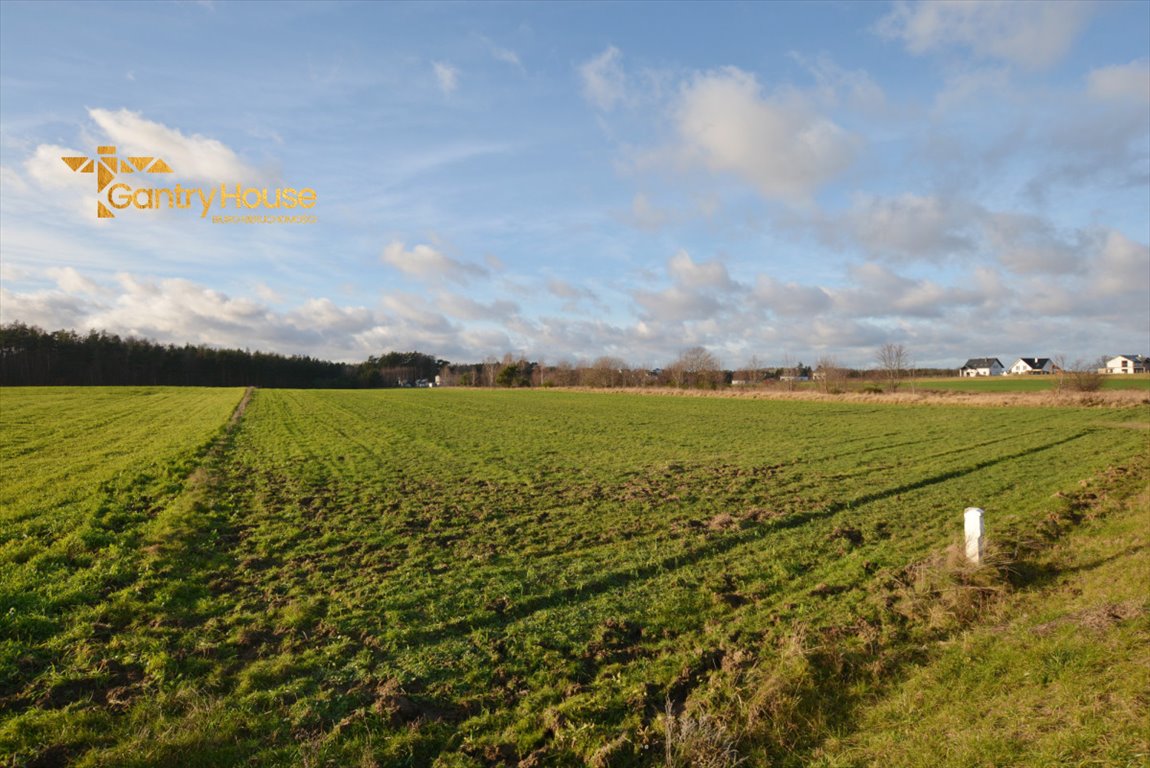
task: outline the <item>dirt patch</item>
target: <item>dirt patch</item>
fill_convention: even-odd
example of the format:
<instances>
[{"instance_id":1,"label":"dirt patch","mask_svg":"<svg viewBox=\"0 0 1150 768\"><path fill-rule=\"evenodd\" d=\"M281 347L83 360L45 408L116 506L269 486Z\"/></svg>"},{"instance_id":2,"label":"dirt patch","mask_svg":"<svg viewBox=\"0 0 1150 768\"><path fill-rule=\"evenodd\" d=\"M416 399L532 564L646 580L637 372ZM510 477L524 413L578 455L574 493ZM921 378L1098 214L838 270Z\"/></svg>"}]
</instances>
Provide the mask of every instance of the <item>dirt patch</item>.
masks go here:
<instances>
[{"instance_id":1,"label":"dirt patch","mask_svg":"<svg viewBox=\"0 0 1150 768\"><path fill-rule=\"evenodd\" d=\"M376 698L372 708L377 714L387 718L393 726L411 722L419 718L422 713L421 708L408 696L396 679L389 679L376 689Z\"/></svg>"},{"instance_id":2,"label":"dirt patch","mask_svg":"<svg viewBox=\"0 0 1150 768\"><path fill-rule=\"evenodd\" d=\"M228 422L228 430L234 428L242 418L254 394L255 387L246 387L246 389L240 401L233 412Z\"/></svg>"},{"instance_id":3,"label":"dirt patch","mask_svg":"<svg viewBox=\"0 0 1150 768\"><path fill-rule=\"evenodd\" d=\"M719 513L710 519L707 524L707 528L713 531L723 531L734 527L737 523L736 519L729 513Z\"/></svg>"},{"instance_id":4,"label":"dirt patch","mask_svg":"<svg viewBox=\"0 0 1150 768\"><path fill-rule=\"evenodd\" d=\"M1098 632L1103 632L1121 623L1137 619L1147 614L1146 606L1142 601L1130 600L1120 603L1108 603L1082 610L1039 625L1032 630L1034 634L1041 636L1049 635L1059 628L1068 625L1087 629Z\"/></svg>"}]
</instances>

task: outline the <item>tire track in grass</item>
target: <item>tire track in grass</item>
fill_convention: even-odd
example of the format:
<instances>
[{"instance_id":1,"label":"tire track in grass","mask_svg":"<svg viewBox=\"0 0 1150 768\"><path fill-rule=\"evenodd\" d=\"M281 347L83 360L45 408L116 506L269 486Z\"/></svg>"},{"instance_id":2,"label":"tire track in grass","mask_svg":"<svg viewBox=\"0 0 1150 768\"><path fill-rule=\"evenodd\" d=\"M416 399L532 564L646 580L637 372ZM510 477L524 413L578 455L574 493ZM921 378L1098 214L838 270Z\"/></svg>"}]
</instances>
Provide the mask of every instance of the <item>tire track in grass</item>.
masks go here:
<instances>
[{"instance_id":1,"label":"tire track in grass","mask_svg":"<svg viewBox=\"0 0 1150 768\"><path fill-rule=\"evenodd\" d=\"M124 720L119 715L161 684L162 671L145 660L158 658L150 644L158 638L145 629L149 612L140 597L152 578L147 569L152 556L142 548L156 523L194 482L195 469L216 442L227 413L219 406L235 404L226 391L143 391L153 399L141 404L138 391L45 391L39 396L61 405L41 416L67 422L74 415L83 422L75 429L59 429L65 436L48 458L57 457L56 474L76 473L67 483L53 479L57 499L72 500L52 506L48 497L10 497L29 522L5 521L9 529L36 543L35 555L8 561L0 571L0 595L13 598L22 609L10 611L0 625L7 652L18 651L20 661L0 686L0 734L20 733L26 715L37 738L5 745L32 763L65 759L106 742ZM111 466L92 472L88 452L105 457ZM28 621L39 612L45 617L30 634ZM23 481L45 480L26 468ZM101 414L106 407L119 416L109 419ZM106 431L92 431L91 424L101 424ZM162 428L180 419L169 432Z\"/></svg>"},{"instance_id":2,"label":"tire track in grass","mask_svg":"<svg viewBox=\"0 0 1150 768\"><path fill-rule=\"evenodd\" d=\"M171 629L179 633L199 623L211 613L219 610L220 591L213 586L220 572L229 570L234 564L232 549L238 537L232 504L219 493L222 483L222 466L226 462L245 413L255 394L254 387L248 387L221 432L189 475L181 493L156 516L149 527L142 549L146 556L144 566L146 576L136 588L154 613L151 619L152 626L158 629ZM178 645L183 638L176 634L167 637Z\"/></svg>"}]
</instances>

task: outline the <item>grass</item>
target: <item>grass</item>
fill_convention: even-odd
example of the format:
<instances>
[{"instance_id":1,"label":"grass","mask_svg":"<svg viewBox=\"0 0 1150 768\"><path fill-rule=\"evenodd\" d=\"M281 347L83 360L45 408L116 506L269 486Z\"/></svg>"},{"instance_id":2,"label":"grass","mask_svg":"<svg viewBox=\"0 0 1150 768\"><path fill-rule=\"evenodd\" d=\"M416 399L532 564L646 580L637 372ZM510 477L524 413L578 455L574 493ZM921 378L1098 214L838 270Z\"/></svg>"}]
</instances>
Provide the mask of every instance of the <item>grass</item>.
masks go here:
<instances>
[{"instance_id":1,"label":"grass","mask_svg":"<svg viewBox=\"0 0 1150 768\"><path fill-rule=\"evenodd\" d=\"M851 729L862 711L915 668L917 648L952 640L966 623L943 621L933 603L907 586L907 570L947 549L969 504L985 507L990 531L1033 532L1062 519L1067 495L1146 452L1146 408L979 408L854 402L652 397L579 392L413 391L258 391L235 428L225 428L240 391L4 390L1 420L5 469L27 467L23 490L4 495L0 598L0 750L18 764L133 765L656 765L666 758L690 762L690 744L731 744L752 764L796 765L838 757L826 736ZM1001 584L975 582L964 593L994 595ZM114 469L91 457L118 444ZM78 527L85 532L76 543L51 531Z\"/></svg>"},{"instance_id":2,"label":"grass","mask_svg":"<svg viewBox=\"0 0 1150 768\"><path fill-rule=\"evenodd\" d=\"M1150 496L1144 462L1141 471L1110 487L1107 495L1088 506L1089 521L1035 557L1029 568L1040 577L992 607L979 623L931 648L929 662L920 665L869 706L848 735L828 739L817 751L811 765L836 766L1092 765L1139 766L1150 760L1150 733L1145 716L1150 707L1150 612Z\"/></svg>"},{"instance_id":3,"label":"grass","mask_svg":"<svg viewBox=\"0 0 1150 768\"><path fill-rule=\"evenodd\" d=\"M961 378L937 378L919 379L915 381L915 387L924 390L954 391L961 392L1049 392L1059 389L1059 376L997 376L993 377ZM1111 375L1103 376L1101 381L1102 391L1121 391L1125 390L1150 391L1150 375ZM1072 390L1071 383L1068 376L1062 384L1063 390Z\"/></svg>"}]
</instances>

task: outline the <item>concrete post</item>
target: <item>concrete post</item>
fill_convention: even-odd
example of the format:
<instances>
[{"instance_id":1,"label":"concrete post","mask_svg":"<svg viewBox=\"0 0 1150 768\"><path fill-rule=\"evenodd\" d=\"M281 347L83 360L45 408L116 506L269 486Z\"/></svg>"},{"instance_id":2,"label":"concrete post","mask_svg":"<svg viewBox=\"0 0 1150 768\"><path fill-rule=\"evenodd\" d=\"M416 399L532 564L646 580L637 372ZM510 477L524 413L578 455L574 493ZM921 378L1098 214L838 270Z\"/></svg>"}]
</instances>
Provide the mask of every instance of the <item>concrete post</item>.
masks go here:
<instances>
[{"instance_id":1,"label":"concrete post","mask_svg":"<svg viewBox=\"0 0 1150 768\"><path fill-rule=\"evenodd\" d=\"M964 518L965 538L965 553L967 560L976 565L981 564L984 546L983 541L983 509L975 507L965 508Z\"/></svg>"}]
</instances>

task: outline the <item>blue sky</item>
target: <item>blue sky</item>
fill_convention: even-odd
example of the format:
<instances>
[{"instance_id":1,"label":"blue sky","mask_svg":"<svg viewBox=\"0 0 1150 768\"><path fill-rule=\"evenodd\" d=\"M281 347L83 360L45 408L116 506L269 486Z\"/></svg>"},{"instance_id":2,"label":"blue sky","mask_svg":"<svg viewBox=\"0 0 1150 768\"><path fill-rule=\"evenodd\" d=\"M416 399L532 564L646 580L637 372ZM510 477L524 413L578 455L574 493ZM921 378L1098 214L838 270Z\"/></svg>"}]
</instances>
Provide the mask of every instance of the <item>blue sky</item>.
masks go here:
<instances>
[{"instance_id":1,"label":"blue sky","mask_svg":"<svg viewBox=\"0 0 1150 768\"><path fill-rule=\"evenodd\" d=\"M1069 361L1150 349L1150 3L588 3L2 3L0 11L0 319L82 331L92 327L157 339L358 360L390 350L415 349L459 362L512 353L552 363L616 356L636 365L662 366L690 346L704 345L728 367L830 356L849 365L869 365L884 342L904 344L918 365L958 366L969 356L1066 356ZM311 224L215 224L189 211L124 210L113 220L97 220L95 177L72 172L60 157L94 155L99 145L166 159L174 173L119 178L140 186L315 188L318 198Z\"/></svg>"}]
</instances>

